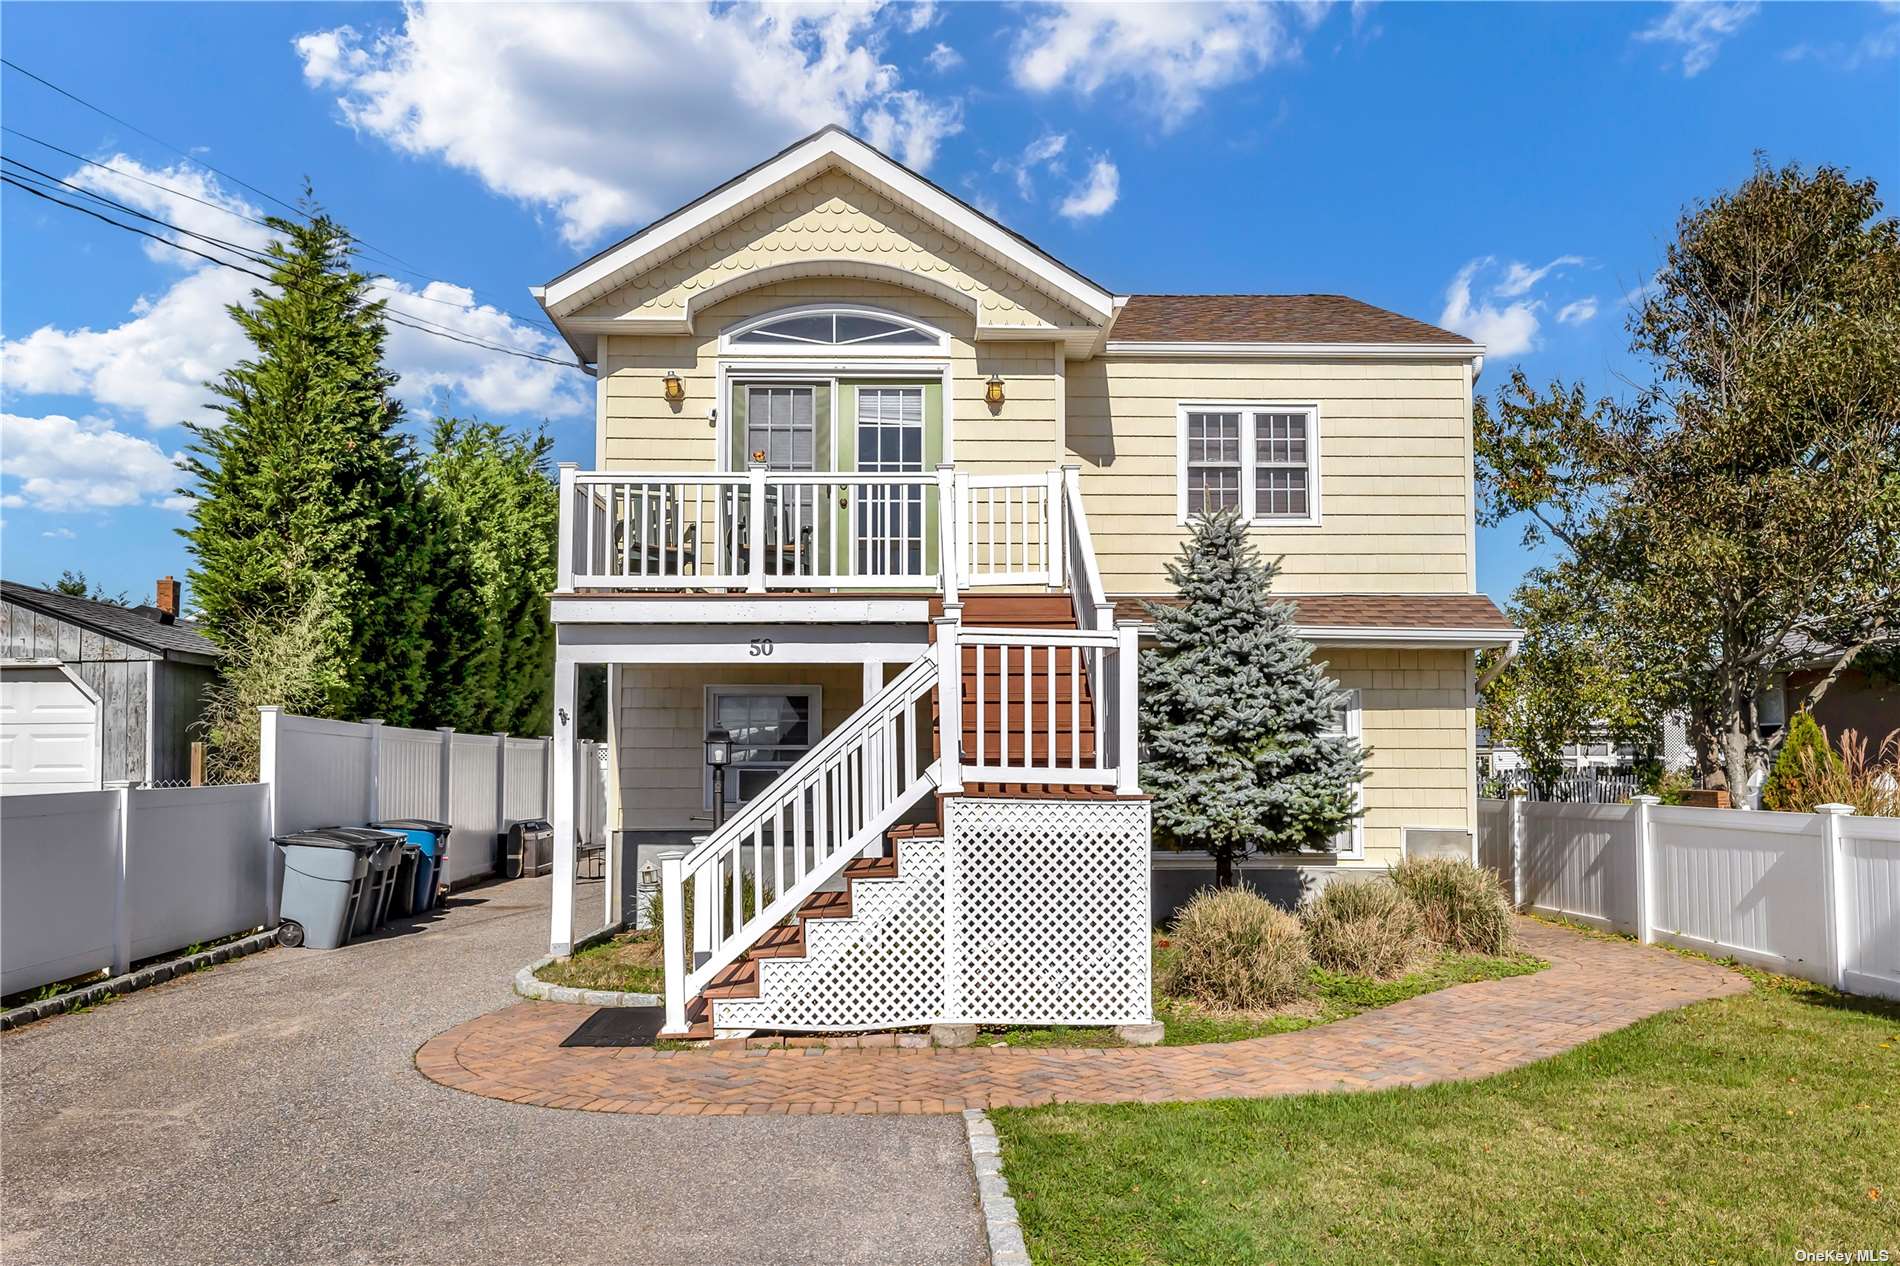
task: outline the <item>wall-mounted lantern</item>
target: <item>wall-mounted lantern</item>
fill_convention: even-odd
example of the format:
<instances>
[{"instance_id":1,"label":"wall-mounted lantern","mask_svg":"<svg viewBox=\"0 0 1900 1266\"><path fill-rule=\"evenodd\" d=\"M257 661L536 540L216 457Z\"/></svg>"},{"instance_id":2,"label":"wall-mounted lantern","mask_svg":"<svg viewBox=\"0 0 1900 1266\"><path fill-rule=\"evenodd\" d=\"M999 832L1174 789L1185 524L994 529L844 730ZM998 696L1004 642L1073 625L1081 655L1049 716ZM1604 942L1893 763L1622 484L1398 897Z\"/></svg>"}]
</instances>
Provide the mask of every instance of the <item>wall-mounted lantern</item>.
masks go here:
<instances>
[{"instance_id":1,"label":"wall-mounted lantern","mask_svg":"<svg viewBox=\"0 0 1900 1266\"><path fill-rule=\"evenodd\" d=\"M715 830L723 825L725 802L725 773L731 759L731 735L724 727L715 725L707 731L704 742L706 764L712 769Z\"/></svg>"},{"instance_id":2,"label":"wall-mounted lantern","mask_svg":"<svg viewBox=\"0 0 1900 1266\"><path fill-rule=\"evenodd\" d=\"M1004 382L999 375L992 374L986 384L984 396L985 403L992 409L1000 408L1005 402Z\"/></svg>"},{"instance_id":3,"label":"wall-mounted lantern","mask_svg":"<svg viewBox=\"0 0 1900 1266\"><path fill-rule=\"evenodd\" d=\"M675 370L669 370L663 377L662 381L664 398L669 404L678 405L683 401L685 393L683 381Z\"/></svg>"}]
</instances>

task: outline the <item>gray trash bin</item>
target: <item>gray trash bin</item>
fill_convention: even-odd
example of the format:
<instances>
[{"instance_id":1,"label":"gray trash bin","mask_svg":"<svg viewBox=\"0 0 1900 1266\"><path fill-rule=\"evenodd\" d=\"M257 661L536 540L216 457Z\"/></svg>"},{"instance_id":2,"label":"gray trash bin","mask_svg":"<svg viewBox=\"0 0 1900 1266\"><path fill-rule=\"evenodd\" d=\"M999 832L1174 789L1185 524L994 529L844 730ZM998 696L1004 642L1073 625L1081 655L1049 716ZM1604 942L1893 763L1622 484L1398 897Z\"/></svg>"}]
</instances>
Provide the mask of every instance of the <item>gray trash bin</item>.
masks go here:
<instances>
[{"instance_id":1,"label":"gray trash bin","mask_svg":"<svg viewBox=\"0 0 1900 1266\"><path fill-rule=\"evenodd\" d=\"M278 938L283 945L335 949L348 941L359 909L365 902L374 844L332 831L314 830L273 837L284 858Z\"/></svg>"},{"instance_id":2,"label":"gray trash bin","mask_svg":"<svg viewBox=\"0 0 1900 1266\"><path fill-rule=\"evenodd\" d=\"M551 870L553 833L551 825L544 820L523 820L512 823L507 832L502 870L506 878L541 875Z\"/></svg>"},{"instance_id":3,"label":"gray trash bin","mask_svg":"<svg viewBox=\"0 0 1900 1266\"><path fill-rule=\"evenodd\" d=\"M399 870L400 850L408 838L402 834L362 827L326 827L321 829L327 834L353 839L367 846L369 853L369 872L366 878L363 899L359 902L352 924L351 936L365 935L382 927L387 919Z\"/></svg>"}]
</instances>

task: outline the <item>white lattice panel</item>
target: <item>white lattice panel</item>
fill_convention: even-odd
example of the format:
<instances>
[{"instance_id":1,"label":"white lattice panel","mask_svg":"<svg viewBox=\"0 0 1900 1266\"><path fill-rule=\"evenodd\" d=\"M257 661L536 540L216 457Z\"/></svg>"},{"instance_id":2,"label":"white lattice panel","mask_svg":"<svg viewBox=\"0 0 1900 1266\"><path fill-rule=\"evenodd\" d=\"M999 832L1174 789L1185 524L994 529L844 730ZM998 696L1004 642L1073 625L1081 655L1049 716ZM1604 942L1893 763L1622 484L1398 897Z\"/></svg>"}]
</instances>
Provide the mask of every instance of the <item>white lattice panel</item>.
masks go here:
<instances>
[{"instance_id":1,"label":"white lattice panel","mask_svg":"<svg viewBox=\"0 0 1900 1266\"><path fill-rule=\"evenodd\" d=\"M946 803L948 914L946 931L953 995L948 1004L954 1019L983 1023L1086 1024L1100 1025L1146 1023L1152 1020L1150 916L1150 811L1146 800L1102 801L951 798Z\"/></svg>"},{"instance_id":2,"label":"white lattice panel","mask_svg":"<svg viewBox=\"0 0 1900 1266\"><path fill-rule=\"evenodd\" d=\"M944 840L925 837L903 841L899 849L899 873L896 878L855 880L852 887L852 916L846 919L813 919L805 925L806 954L801 958L760 959L760 997L715 1002L715 1025L720 1029L779 1029L813 1031L850 1031L929 1024L943 1018Z\"/></svg>"}]
</instances>

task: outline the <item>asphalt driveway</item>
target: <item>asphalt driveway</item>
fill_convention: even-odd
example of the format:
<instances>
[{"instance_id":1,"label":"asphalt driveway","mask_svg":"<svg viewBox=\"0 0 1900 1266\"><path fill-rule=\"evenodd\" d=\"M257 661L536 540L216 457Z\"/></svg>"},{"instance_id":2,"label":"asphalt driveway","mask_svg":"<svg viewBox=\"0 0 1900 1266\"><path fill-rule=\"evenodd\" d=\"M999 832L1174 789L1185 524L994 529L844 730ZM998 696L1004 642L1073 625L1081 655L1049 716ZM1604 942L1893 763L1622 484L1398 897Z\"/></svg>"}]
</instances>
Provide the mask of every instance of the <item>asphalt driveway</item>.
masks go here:
<instances>
[{"instance_id":1,"label":"asphalt driveway","mask_svg":"<svg viewBox=\"0 0 1900 1266\"><path fill-rule=\"evenodd\" d=\"M986 1250L960 1118L954 1117L642 1118L523 1107L448 1090L417 1075L411 1056L428 1036L510 1002L509 977L545 947L550 881L543 877L470 891L433 923L328 953L274 949L85 1013L55 1018L0 1036L0 1258L10 1265L298 1263L978 1263Z\"/></svg>"}]
</instances>

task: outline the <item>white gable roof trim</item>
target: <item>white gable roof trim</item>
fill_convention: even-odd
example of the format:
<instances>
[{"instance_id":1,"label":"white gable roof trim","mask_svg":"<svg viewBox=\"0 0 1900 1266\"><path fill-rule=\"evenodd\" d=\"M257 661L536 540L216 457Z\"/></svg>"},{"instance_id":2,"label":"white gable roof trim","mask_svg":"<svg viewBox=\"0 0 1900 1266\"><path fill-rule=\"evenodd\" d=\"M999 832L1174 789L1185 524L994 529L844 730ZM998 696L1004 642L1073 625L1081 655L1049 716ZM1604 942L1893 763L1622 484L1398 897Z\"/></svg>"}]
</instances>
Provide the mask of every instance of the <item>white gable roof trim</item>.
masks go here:
<instances>
[{"instance_id":1,"label":"white gable roof trim","mask_svg":"<svg viewBox=\"0 0 1900 1266\"><path fill-rule=\"evenodd\" d=\"M840 169L977 244L996 260L1082 314L1107 322L1116 307L1116 297L842 129L826 128L746 174L531 292L558 321L674 254L696 240L830 168Z\"/></svg>"}]
</instances>

